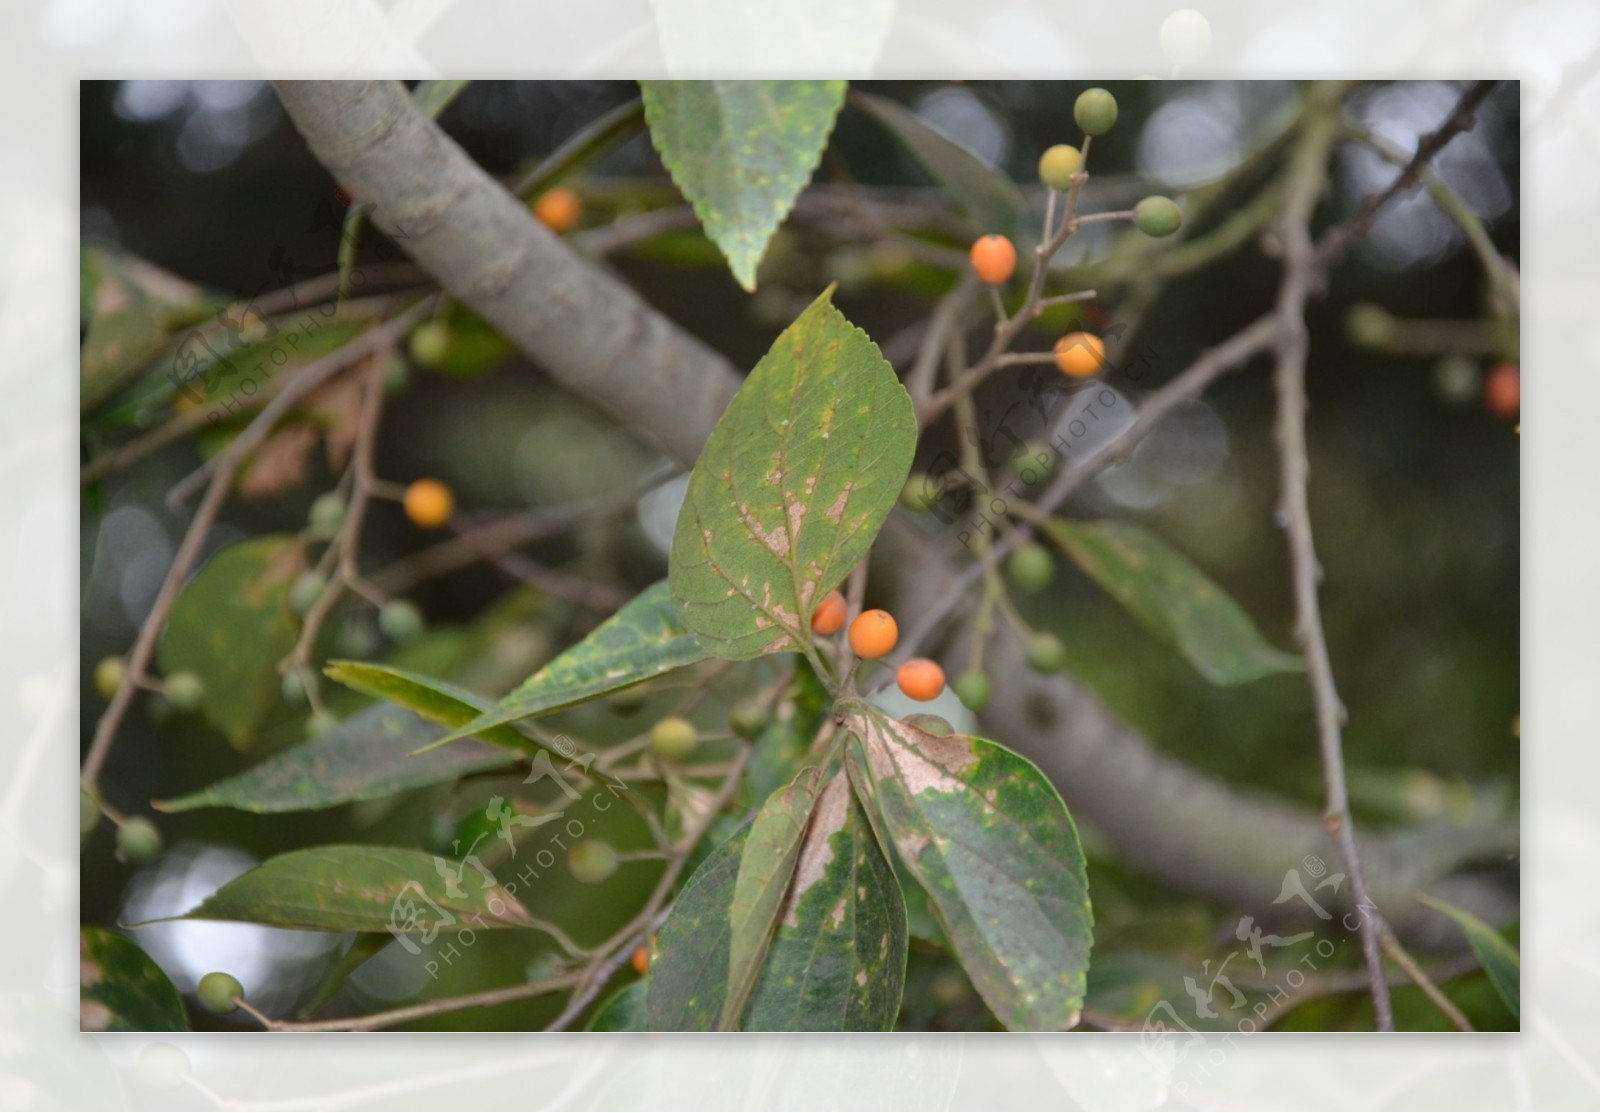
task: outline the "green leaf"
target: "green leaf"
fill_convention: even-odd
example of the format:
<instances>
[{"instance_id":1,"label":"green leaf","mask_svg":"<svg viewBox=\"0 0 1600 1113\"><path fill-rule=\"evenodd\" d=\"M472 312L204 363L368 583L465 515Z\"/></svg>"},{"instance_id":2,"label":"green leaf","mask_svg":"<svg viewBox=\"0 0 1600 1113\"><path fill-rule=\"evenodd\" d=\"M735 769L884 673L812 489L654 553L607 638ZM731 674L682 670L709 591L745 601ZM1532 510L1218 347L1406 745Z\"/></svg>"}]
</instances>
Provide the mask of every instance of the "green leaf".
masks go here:
<instances>
[{"instance_id":1,"label":"green leaf","mask_svg":"<svg viewBox=\"0 0 1600 1113\"><path fill-rule=\"evenodd\" d=\"M641 979L616 992L600 1006L586 1029L593 1032L641 1032L649 1030L647 999L649 979Z\"/></svg>"},{"instance_id":2,"label":"green leaf","mask_svg":"<svg viewBox=\"0 0 1600 1113\"><path fill-rule=\"evenodd\" d=\"M991 741L962 735L934 736L897 720L876 708L855 701L844 709L844 726L852 735L846 761L857 791L874 805L879 832L897 851L908 872L928 894L937 917L975 987L998 1018L1011 1029L1064 1030L1076 1024L1084 993L1093 935L1084 858L1072 820L1054 787L1030 761Z\"/></svg>"},{"instance_id":3,"label":"green leaf","mask_svg":"<svg viewBox=\"0 0 1600 1113\"><path fill-rule=\"evenodd\" d=\"M411 850L379 846L329 845L280 854L228 883L194 909L173 919L241 921L286 928L329 931L457 932L484 929L529 927L532 921L526 909L473 858L460 861Z\"/></svg>"},{"instance_id":4,"label":"green leaf","mask_svg":"<svg viewBox=\"0 0 1600 1113\"><path fill-rule=\"evenodd\" d=\"M465 80L422 80L412 91L411 96L414 103L429 119L436 119L464 90L470 82Z\"/></svg>"},{"instance_id":5,"label":"green leaf","mask_svg":"<svg viewBox=\"0 0 1600 1113\"><path fill-rule=\"evenodd\" d=\"M778 339L752 372L719 421L694 469L676 526L669 565L672 598L685 625L715 656L738 659L811 646L811 610L866 554L904 485L915 449L917 425L909 396L875 345L830 304L831 286Z\"/></svg>"},{"instance_id":6,"label":"green leaf","mask_svg":"<svg viewBox=\"0 0 1600 1113\"><path fill-rule=\"evenodd\" d=\"M209 807L227 807L261 814L316 810L385 796L513 764L519 759L505 748L474 741L443 750L413 753L441 736L442 731L412 713L387 704L376 704L363 709L330 731L197 792L153 804L159 811L174 813Z\"/></svg>"},{"instance_id":7,"label":"green leaf","mask_svg":"<svg viewBox=\"0 0 1600 1113\"><path fill-rule=\"evenodd\" d=\"M645 113L653 142L673 180L694 209L708 235L722 250L737 281L747 290L755 289L757 267L770 239L810 179L819 162L847 88L844 81L661 81L641 81Z\"/></svg>"},{"instance_id":8,"label":"green leaf","mask_svg":"<svg viewBox=\"0 0 1600 1113\"><path fill-rule=\"evenodd\" d=\"M832 703L830 695L804 658L795 658L795 678L788 695L778 706L768 727L752 744L743 779L744 798L751 807L758 804L789 782L799 769L825 720Z\"/></svg>"},{"instance_id":9,"label":"green leaf","mask_svg":"<svg viewBox=\"0 0 1600 1113\"><path fill-rule=\"evenodd\" d=\"M720 1028L726 1031L737 1030L737 1023L760 971L801 850L802 839L821 790L821 769L813 766L801 772L790 785L769 797L752 821L740 861L729 912L732 931L730 947L728 988L721 1013Z\"/></svg>"},{"instance_id":10,"label":"green leaf","mask_svg":"<svg viewBox=\"0 0 1600 1113\"><path fill-rule=\"evenodd\" d=\"M80 410L87 412L110 396L159 353L176 330L198 322L226 303L224 299L134 256L105 247L88 246L80 252L81 311L85 332L80 355Z\"/></svg>"},{"instance_id":11,"label":"green leaf","mask_svg":"<svg viewBox=\"0 0 1600 1113\"><path fill-rule=\"evenodd\" d=\"M361 693L389 701L447 728L459 728L478 719L488 708L488 701L444 681L423 676L393 667L352 661L332 661L324 668L325 674L335 681ZM537 752L541 745L514 727L503 724L471 731L493 745L527 754ZM436 750L447 738L435 738L424 742L413 752L421 759Z\"/></svg>"},{"instance_id":12,"label":"green leaf","mask_svg":"<svg viewBox=\"0 0 1600 1113\"><path fill-rule=\"evenodd\" d=\"M1210 682L1221 685L1237 685L1276 674L1303 670L1302 658L1279 650L1267 643L1243 609L1193 564L1148 531L1133 525L1109 521L1085 522L1054 519L1040 527L1062 552L1155 634L1171 644Z\"/></svg>"},{"instance_id":13,"label":"green leaf","mask_svg":"<svg viewBox=\"0 0 1600 1113\"><path fill-rule=\"evenodd\" d=\"M180 671L193 671L205 682L202 713L240 752L249 748L264 717L281 702L281 681L277 665L294 648L299 624L287 601L289 585L306 564L303 546L295 537L271 534L228 546L214 555L184 587L173 605L158 651L161 671L168 676Z\"/></svg>"},{"instance_id":14,"label":"green leaf","mask_svg":"<svg viewBox=\"0 0 1600 1113\"><path fill-rule=\"evenodd\" d=\"M80 929L80 1032L172 1032L189 1030L188 1020L180 995L167 975L137 944L122 935L100 927L85 926Z\"/></svg>"},{"instance_id":15,"label":"green leaf","mask_svg":"<svg viewBox=\"0 0 1600 1113\"><path fill-rule=\"evenodd\" d=\"M807 830L764 964L739 1024L745 1031L887 1031L893 1028L903 992L907 949L904 905L894 876L844 775L837 775L823 788ZM712 1030L717 1027L728 986L731 937L730 910L749 829L748 825L712 853L691 878L659 933L647 1000L652 1030Z\"/></svg>"},{"instance_id":16,"label":"green leaf","mask_svg":"<svg viewBox=\"0 0 1600 1113\"><path fill-rule=\"evenodd\" d=\"M1021 219L1026 207L1020 192L1010 178L975 154L923 122L915 113L890 99L856 91L850 99L901 142L923 168L966 211L976 232L1002 234L1015 239L1022 230Z\"/></svg>"},{"instance_id":17,"label":"green leaf","mask_svg":"<svg viewBox=\"0 0 1600 1113\"><path fill-rule=\"evenodd\" d=\"M517 184L513 192L520 198L530 200L631 137L645 124L643 102L637 99L626 102L585 126L566 140L546 157L525 177Z\"/></svg>"},{"instance_id":18,"label":"green leaf","mask_svg":"<svg viewBox=\"0 0 1600 1113\"><path fill-rule=\"evenodd\" d=\"M1520 958L1517 950L1495 929L1475 915L1426 894L1419 894L1417 899L1426 905L1449 916L1463 932L1474 954L1482 965L1492 985L1514 1016L1520 1019Z\"/></svg>"},{"instance_id":19,"label":"green leaf","mask_svg":"<svg viewBox=\"0 0 1600 1113\"><path fill-rule=\"evenodd\" d=\"M580 642L555 658L503 699L462 728L440 740L437 745L476 735L495 742L496 736L486 733L518 720L563 709L706 659L707 653L678 620L664 580L642 591Z\"/></svg>"}]
</instances>

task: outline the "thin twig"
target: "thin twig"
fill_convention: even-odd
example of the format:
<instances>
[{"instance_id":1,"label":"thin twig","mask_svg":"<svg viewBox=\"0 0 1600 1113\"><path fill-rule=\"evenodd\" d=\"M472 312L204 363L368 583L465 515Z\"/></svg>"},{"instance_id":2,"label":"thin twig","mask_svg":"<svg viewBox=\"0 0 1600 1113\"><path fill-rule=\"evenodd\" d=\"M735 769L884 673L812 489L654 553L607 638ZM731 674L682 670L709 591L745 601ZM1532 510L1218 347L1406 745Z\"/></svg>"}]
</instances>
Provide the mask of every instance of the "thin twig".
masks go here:
<instances>
[{"instance_id":1,"label":"thin twig","mask_svg":"<svg viewBox=\"0 0 1600 1113\"><path fill-rule=\"evenodd\" d=\"M367 1015L312 1021L277 1021L251 1007L245 1008L272 1032L292 1032L373 1031L466 1008L487 1007L561 991L576 984L580 971L552 978L454 997L436 999Z\"/></svg>"},{"instance_id":2,"label":"thin twig","mask_svg":"<svg viewBox=\"0 0 1600 1113\"><path fill-rule=\"evenodd\" d=\"M1421 967L1386 924L1380 934L1380 940L1385 953L1440 1010L1458 1030L1465 1032L1474 1031L1474 1027L1468 1019Z\"/></svg>"}]
</instances>

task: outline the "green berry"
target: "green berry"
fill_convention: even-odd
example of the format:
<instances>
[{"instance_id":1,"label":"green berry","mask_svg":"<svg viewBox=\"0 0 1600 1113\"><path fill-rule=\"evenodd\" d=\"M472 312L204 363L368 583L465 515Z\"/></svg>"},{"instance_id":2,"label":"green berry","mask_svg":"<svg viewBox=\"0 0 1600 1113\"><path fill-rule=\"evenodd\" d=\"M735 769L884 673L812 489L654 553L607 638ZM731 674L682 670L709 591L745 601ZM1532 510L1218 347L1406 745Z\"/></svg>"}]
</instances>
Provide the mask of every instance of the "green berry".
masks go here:
<instances>
[{"instance_id":1,"label":"green berry","mask_svg":"<svg viewBox=\"0 0 1600 1113\"><path fill-rule=\"evenodd\" d=\"M342 525L346 512L345 499L337 492L330 491L319 495L310 506L308 517L309 523L318 534L331 535Z\"/></svg>"},{"instance_id":2,"label":"green berry","mask_svg":"<svg viewBox=\"0 0 1600 1113\"><path fill-rule=\"evenodd\" d=\"M1360 345L1370 347L1383 347L1393 339L1395 328L1394 317L1382 308L1372 303L1361 303L1350 307L1345 318L1346 331L1351 340Z\"/></svg>"},{"instance_id":3,"label":"green berry","mask_svg":"<svg viewBox=\"0 0 1600 1113\"><path fill-rule=\"evenodd\" d=\"M1027 592L1038 592L1049 586L1055 576L1055 564L1050 552L1037 542L1030 542L1023 545L1010 555L1007 567L1009 578L1018 589Z\"/></svg>"},{"instance_id":4,"label":"green berry","mask_svg":"<svg viewBox=\"0 0 1600 1113\"><path fill-rule=\"evenodd\" d=\"M100 808L96 797L87 786L80 786L80 834L86 835L93 831L98 824L101 814Z\"/></svg>"},{"instance_id":5,"label":"green berry","mask_svg":"<svg viewBox=\"0 0 1600 1113\"><path fill-rule=\"evenodd\" d=\"M1469 357L1457 355L1442 357L1434 367L1434 384L1436 390L1445 401L1455 405L1465 405L1475 403L1482 395L1478 364Z\"/></svg>"},{"instance_id":6,"label":"green berry","mask_svg":"<svg viewBox=\"0 0 1600 1113\"><path fill-rule=\"evenodd\" d=\"M954 731L953 726L945 719L937 715L926 713L917 713L905 717L904 722L928 734L940 737L951 735Z\"/></svg>"},{"instance_id":7,"label":"green berry","mask_svg":"<svg viewBox=\"0 0 1600 1113\"><path fill-rule=\"evenodd\" d=\"M1049 188L1059 191L1066 191L1070 188L1073 176L1078 173L1081 163L1081 154L1078 148L1065 144L1057 144L1047 149L1041 157L1038 164L1038 173L1041 182Z\"/></svg>"},{"instance_id":8,"label":"green berry","mask_svg":"<svg viewBox=\"0 0 1600 1113\"><path fill-rule=\"evenodd\" d=\"M668 761L681 761L695 750L698 740L696 728L689 720L676 716L669 716L658 721L652 728L650 734L650 743L657 756Z\"/></svg>"},{"instance_id":9,"label":"green berry","mask_svg":"<svg viewBox=\"0 0 1600 1113\"><path fill-rule=\"evenodd\" d=\"M1162 196L1150 196L1139 201L1135 207L1135 223L1142 232L1153 237L1164 237L1175 233L1181 225L1182 217L1178 205L1170 199Z\"/></svg>"},{"instance_id":10,"label":"green berry","mask_svg":"<svg viewBox=\"0 0 1600 1113\"><path fill-rule=\"evenodd\" d=\"M420 324L412 333L409 340L410 355L419 363L425 366L436 366L443 362L448 355L451 345L451 330L447 323L437 318Z\"/></svg>"},{"instance_id":11,"label":"green berry","mask_svg":"<svg viewBox=\"0 0 1600 1113\"><path fill-rule=\"evenodd\" d=\"M166 697L174 709L181 712L191 712L198 708L205 697L206 689L204 681L197 673L190 671L180 671L165 678L164 689Z\"/></svg>"},{"instance_id":12,"label":"green berry","mask_svg":"<svg viewBox=\"0 0 1600 1113\"><path fill-rule=\"evenodd\" d=\"M283 676L280 687L283 700L287 704L294 707L304 706L308 701L305 683L298 669L287 673Z\"/></svg>"},{"instance_id":13,"label":"green berry","mask_svg":"<svg viewBox=\"0 0 1600 1113\"><path fill-rule=\"evenodd\" d=\"M964 706L975 713L981 712L990 700L992 693L992 685L988 677L982 671L970 671L961 675L956 681L953 687L956 694Z\"/></svg>"},{"instance_id":14,"label":"green berry","mask_svg":"<svg viewBox=\"0 0 1600 1113\"><path fill-rule=\"evenodd\" d=\"M326 711L317 711L308 717L305 729L307 738L316 738L327 733L340 725L340 721L337 717Z\"/></svg>"},{"instance_id":15,"label":"green berry","mask_svg":"<svg viewBox=\"0 0 1600 1113\"><path fill-rule=\"evenodd\" d=\"M647 701L647 696L642 687L636 686L613 693L606 701L612 711L621 716L626 716L634 714L641 710Z\"/></svg>"},{"instance_id":16,"label":"green berry","mask_svg":"<svg viewBox=\"0 0 1600 1113\"><path fill-rule=\"evenodd\" d=\"M931 511L938 502L938 488L930 476L920 472L914 472L907 479L900 496L901 505L911 511L920 513Z\"/></svg>"},{"instance_id":17,"label":"green berry","mask_svg":"<svg viewBox=\"0 0 1600 1113\"><path fill-rule=\"evenodd\" d=\"M1029 636L1026 645L1026 653L1029 666L1034 670L1041 673L1053 673L1063 668L1066 662L1065 648L1059 638L1049 632L1035 632Z\"/></svg>"},{"instance_id":18,"label":"green berry","mask_svg":"<svg viewBox=\"0 0 1600 1113\"><path fill-rule=\"evenodd\" d=\"M117 848L122 859L133 864L144 864L150 862L160 854L162 847L162 838L154 824L147 819L136 817L123 822L117 829Z\"/></svg>"},{"instance_id":19,"label":"green berry","mask_svg":"<svg viewBox=\"0 0 1600 1113\"><path fill-rule=\"evenodd\" d=\"M197 997L201 1004L209 1011L220 1015L230 1013L237 1008L235 999L244 997L244 991L240 982L230 974L214 971L204 975L199 981L197 988Z\"/></svg>"},{"instance_id":20,"label":"green berry","mask_svg":"<svg viewBox=\"0 0 1600 1113\"><path fill-rule=\"evenodd\" d=\"M755 699L738 702L730 711L729 720L730 728L735 735L746 740L754 740L764 733L771 721L771 715L764 701Z\"/></svg>"},{"instance_id":21,"label":"green berry","mask_svg":"<svg viewBox=\"0 0 1600 1113\"><path fill-rule=\"evenodd\" d=\"M304 615L315 605L327 586L326 578L316 571L305 571L296 577L291 584L288 595L289 606L298 614Z\"/></svg>"},{"instance_id":22,"label":"green berry","mask_svg":"<svg viewBox=\"0 0 1600 1113\"><path fill-rule=\"evenodd\" d=\"M424 620L420 610L408 600L398 599L389 602L380 609L378 617L379 628L387 638L396 643L402 644L415 640L424 630Z\"/></svg>"},{"instance_id":23,"label":"green berry","mask_svg":"<svg viewBox=\"0 0 1600 1113\"><path fill-rule=\"evenodd\" d=\"M94 671L94 684L98 693L105 699L111 699L121 687L128 675L125 660L120 656L108 656L98 663Z\"/></svg>"},{"instance_id":24,"label":"green berry","mask_svg":"<svg viewBox=\"0 0 1600 1113\"><path fill-rule=\"evenodd\" d=\"M583 884L601 884L615 874L619 863L617 852L608 842L590 839L582 841L574 845L569 855L568 865L573 876Z\"/></svg>"},{"instance_id":25,"label":"green berry","mask_svg":"<svg viewBox=\"0 0 1600 1113\"><path fill-rule=\"evenodd\" d=\"M1041 442L1027 442L1012 460L1012 465L1020 479L1029 486L1037 485L1050 475L1057 462L1057 455L1051 447Z\"/></svg>"},{"instance_id":26,"label":"green berry","mask_svg":"<svg viewBox=\"0 0 1600 1113\"><path fill-rule=\"evenodd\" d=\"M1115 97L1107 90L1097 87L1087 90L1078 96L1074 106L1074 119L1087 135L1096 136L1106 133L1114 126L1119 111Z\"/></svg>"}]
</instances>

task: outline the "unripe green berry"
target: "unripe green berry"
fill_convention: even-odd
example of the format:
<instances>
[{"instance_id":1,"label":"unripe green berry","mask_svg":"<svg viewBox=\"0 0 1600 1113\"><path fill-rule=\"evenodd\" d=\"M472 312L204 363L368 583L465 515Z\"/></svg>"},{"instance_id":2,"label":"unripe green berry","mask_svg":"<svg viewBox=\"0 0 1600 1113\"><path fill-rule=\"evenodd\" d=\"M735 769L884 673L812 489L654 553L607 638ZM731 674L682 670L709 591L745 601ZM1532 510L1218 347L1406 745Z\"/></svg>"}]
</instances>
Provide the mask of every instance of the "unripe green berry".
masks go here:
<instances>
[{"instance_id":1,"label":"unripe green berry","mask_svg":"<svg viewBox=\"0 0 1600 1113\"><path fill-rule=\"evenodd\" d=\"M957 696L965 707L974 712L981 712L990 700L992 693L992 685L987 675L980 671L968 671L960 676L956 681L953 688Z\"/></svg>"},{"instance_id":2,"label":"unripe green berry","mask_svg":"<svg viewBox=\"0 0 1600 1113\"><path fill-rule=\"evenodd\" d=\"M1465 405L1475 403L1482 395L1478 364L1468 356L1452 355L1440 359L1434 369L1434 388L1444 400L1455 405Z\"/></svg>"},{"instance_id":3,"label":"unripe green berry","mask_svg":"<svg viewBox=\"0 0 1600 1113\"><path fill-rule=\"evenodd\" d=\"M1055 564L1050 552L1037 542L1030 542L1023 545L1010 555L1007 567L1008 576L1018 589L1028 592L1042 591L1054 580Z\"/></svg>"},{"instance_id":4,"label":"unripe green berry","mask_svg":"<svg viewBox=\"0 0 1600 1113\"><path fill-rule=\"evenodd\" d=\"M244 991L240 982L230 974L214 971L204 975L198 982L197 991L197 999L208 1011L221 1015L234 1011L237 1007L235 1000L244 996Z\"/></svg>"},{"instance_id":5,"label":"unripe green berry","mask_svg":"<svg viewBox=\"0 0 1600 1113\"><path fill-rule=\"evenodd\" d=\"M1074 106L1074 119L1087 135L1096 136L1106 133L1114 126L1119 111L1115 97L1107 90L1097 87L1084 91L1077 99Z\"/></svg>"},{"instance_id":6,"label":"unripe green berry","mask_svg":"<svg viewBox=\"0 0 1600 1113\"><path fill-rule=\"evenodd\" d=\"M80 834L86 835L93 831L98 824L101 814L100 808L97 799L87 786L80 786Z\"/></svg>"},{"instance_id":7,"label":"unripe green berry","mask_svg":"<svg viewBox=\"0 0 1600 1113\"><path fill-rule=\"evenodd\" d=\"M150 862L160 854L162 847L161 835L153 823L140 817L125 820L117 829L117 845L119 854L124 861L134 864L144 864Z\"/></svg>"},{"instance_id":8,"label":"unripe green berry","mask_svg":"<svg viewBox=\"0 0 1600 1113\"><path fill-rule=\"evenodd\" d=\"M568 864L573 877L585 884L600 884L614 875L619 863L617 852L609 843L600 840L588 839L575 844L570 852Z\"/></svg>"},{"instance_id":9,"label":"unripe green berry","mask_svg":"<svg viewBox=\"0 0 1600 1113\"><path fill-rule=\"evenodd\" d=\"M206 690L204 681L197 673L190 671L180 671L165 678L164 691L167 699L174 709L181 712L191 712L198 708L205 698Z\"/></svg>"},{"instance_id":10,"label":"unripe green berry","mask_svg":"<svg viewBox=\"0 0 1600 1113\"><path fill-rule=\"evenodd\" d=\"M735 735L746 740L753 740L761 736L771 722L771 714L764 701L756 699L742 701L734 705L729 714L729 726Z\"/></svg>"},{"instance_id":11,"label":"unripe green berry","mask_svg":"<svg viewBox=\"0 0 1600 1113\"><path fill-rule=\"evenodd\" d=\"M451 344L451 331L449 325L442 320L434 319L418 325L409 338L410 353L417 362L426 366L437 366L447 357Z\"/></svg>"},{"instance_id":12,"label":"unripe green berry","mask_svg":"<svg viewBox=\"0 0 1600 1113\"><path fill-rule=\"evenodd\" d=\"M280 686L282 697L286 704L296 707L304 706L307 702L307 694L305 685L301 675L297 670L286 673L283 677Z\"/></svg>"},{"instance_id":13,"label":"unripe green berry","mask_svg":"<svg viewBox=\"0 0 1600 1113\"><path fill-rule=\"evenodd\" d=\"M94 685L98 693L105 699L111 699L121 687L127 677L126 661L120 656L108 656L98 663L94 671Z\"/></svg>"},{"instance_id":14,"label":"unripe green berry","mask_svg":"<svg viewBox=\"0 0 1600 1113\"><path fill-rule=\"evenodd\" d=\"M1139 201L1135 207L1135 223L1142 232L1153 237L1163 237L1173 234L1180 228L1182 221L1181 211L1175 202L1163 196L1150 196Z\"/></svg>"},{"instance_id":15,"label":"unripe green berry","mask_svg":"<svg viewBox=\"0 0 1600 1113\"><path fill-rule=\"evenodd\" d=\"M305 730L308 738L315 738L327 733L340 725L340 720L332 714L325 711L317 711L307 718Z\"/></svg>"},{"instance_id":16,"label":"unripe green berry","mask_svg":"<svg viewBox=\"0 0 1600 1113\"><path fill-rule=\"evenodd\" d=\"M652 728L650 734L650 745L657 756L668 761L681 761L695 750L698 740L696 728L689 720L676 716L669 716L658 721Z\"/></svg>"},{"instance_id":17,"label":"unripe green berry","mask_svg":"<svg viewBox=\"0 0 1600 1113\"><path fill-rule=\"evenodd\" d=\"M291 584L288 594L288 601L292 610L299 614L304 615L315 605L327 586L326 578L316 571L305 571L296 577Z\"/></svg>"},{"instance_id":18,"label":"unripe green berry","mask_svg":"<svg viewBox=\"0 0 1600 1113\"><path fill-rule=\"evenodd\" d=\"M1041 673L1052 673L1060 670L1066 663L1065 648L1059 638L1048 632L1036 632L1029 636L1026 645L1026 653L1029 666L1034 670Z\"/></svg>"},{"instance_id":19,"label":"unripe green berry","mask_svg":"<svg viewBox=\"0 0 1600 1113\"><path fill-rule=\"evenodd\" d=\"M310 506L308 517L309 523L318 534L331 535L342 525L346 512L345 500L338 492L330 491L319 495Z\"/></svg>"},{"instance_id":20,"label":"unripe green berry","mask_svg":"<svg viewBox=\"0 0 1600 1113\"><path fill-rule=\"evenodd\" d=\"M926 473L914 472L907 479L900 496L901 505L907 509L918 513L930 511L937 504L939 492L935 483Z\"/></svg>"},{"instance_id":21,"label":"unripe green berry","mask_svg":"<svg viewBox=\"0 0 1600 1113\"><path fill-rule=\"evenodd\" d=\"M403 644L411 641L420 636L424 628L424 619L416 605L407 600L397 599L387 603L379 610L378 621L379 627L383 634L393 642Z\"/></svg>"},{"instance_id":22,"label":"unripe green berry","mask_svg":"<svg viewBox=\"0 0 1600 1113\"><path fill-rule=\"evenodd\" d=\"M1070 188L1073 176L1078 172L1081 164L1081 154L1078 148L1065 144L1057 144L1047 149L1040 158L1038 165L1038 172L1041 182L1049 188L1059 191L1066 191Z\"/></svg>"},{"instance_id":23,"label":"unripe green berry","mask_svg":"<svg viewBox=\"0 0 1600 1113\"><path fill-rule=\"evenodd\" d=\"M947 720L937 715L926 713L917 713L905 717L904 722L928 734L940 737L950 736L954 732L954 728Z\"/></svg>"},{"instance_id":24,"label":"unripe green berry","mask_svg":"<svg viewBox=\"0 0 1600 1113\"><path fill-rule=\"evenodd\" d=\"M1394 318L1383 308L1371 303L1361 303L1350 307L1345 318L1346 331L1351 340L1360 345L1371 347L1383 347L1393 339L1395 328Z\"/></svg>"},{"instance_id":25,"label":"unripe green berry","mask_svg":"<svg viewBox=\"0 0 1600 1113\"><path fill-rule=\"evenodd\" d=\"M1032 486L1041 483L1053 470L1057 462L1057 454L1051 447L1041 442L1027 442L1019 451L1011 463L1018 476L1025 484Z\"/></svg>"}]
</instances>

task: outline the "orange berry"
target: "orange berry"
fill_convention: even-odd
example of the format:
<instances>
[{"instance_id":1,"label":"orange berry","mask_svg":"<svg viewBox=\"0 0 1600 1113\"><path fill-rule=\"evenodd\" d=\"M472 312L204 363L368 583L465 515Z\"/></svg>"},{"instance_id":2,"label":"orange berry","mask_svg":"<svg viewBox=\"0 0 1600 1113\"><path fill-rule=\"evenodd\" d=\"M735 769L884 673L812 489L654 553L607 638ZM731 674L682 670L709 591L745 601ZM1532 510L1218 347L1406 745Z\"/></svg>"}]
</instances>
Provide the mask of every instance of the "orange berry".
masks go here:
<instances>
[{"instance_id":1,"label":"orange berry","mask_svg":"<svg viewBox=\"0 0 1600 1113\"><path fill-rule=\"evenodd\" d=\"M640 977L648 975L650 960L649 947L641 944L633 953L631 957L631 964Z\"/></svg>"},{"instance_id":2,"label":"orange berry","mask_svg":"<svg viewBox=\"0 0 1600 1113\"><path fill-rule=\"evenodd\" d=\"M991 285L1000 285L1009 280L1015 271L1017 256L1014 245L1007 237L996 234L988 234L975 241L970 252L970 259L973 270L982 281Z\"/></svg>"},{"instance_id":3,"label":"orange berry","mask_svg":"<svg viewBox=\"0 0 1600 1113\"><path fill-rule=\"evenodd\" d=\"M945 674L938 664L926 658L913 658L902 664L897 672L896 681L901 691L910 698L921 701L927 701L937 698L945 688Z\"/></svg>"},{"instance_id":4,"label":"orange berry","mask_svg":"<svg viewBox=\"0 0 1600 1113\"><path fill-rule=\"evenodd\" d=\"M1072 377L1086 377L1094 375L1105 365L1105 348L1100 338L1091 333L1075 332L1062 337L1054 346L1055 360L1060 371Z\"/></svg>"},{"instance_id":5,"label":"orange berry","mask_svg":"<svg viewBox=\"0 0 1600 1113\"><path fill-rule=\"evenodd\" d=\"M563 234L576 227L582 216L582 201L578 194L570 188L556 187L540 195L533 204L533 211L538 220L557 234Z\"/></svg>"},{"instance_id":6,"label":"orange berry","mask_svg":"<svg viewBox=\"0 0 1600 1113\"><path fill-rule=\"evenodd\" d=\"M886 611L876 609L863 612L850 625L848 639L852 649L861 659L876 659L884 656L893 650L898 637L898 629L894 618Z\"/></svg>"},{"instance_id":7,"label":"orange berry","mask_svg":"<svg viewBox=\"0 0 1600 1113\"><path fill-rule=\"evenodd\" d=\"M454 498L451 489L441 481L434 479L422 479L411 484L404 494L403 505L406 515L414 524L424 529L434 529L446 524L454 510Z\"/></svg>"},{"instance_id":8,"label":"orange berry","mask_svg":"<svg viewBox=\"0 0 1600 1113\"><path fill-rule=\"evenodd\" d=\"M1517 364L1501 363L1491 370L1485 381L1484 388L1485 404L1489 411L1496 416L1509 419L1518 416L1520 409L1520 370Z\"/></svg>"},{"instance_id":9,"label":"orange berry","mask_svg":"<svg viewBox=\"0 0 1600 1113\"><path fill-rule=\"evenodd\" d=\"M840 591L835 590L829 593L815 609L811 619L813 631L819 635L828 636L838 632L844 626L847 612L846 600Z\"/></svg>"}]
</instances>

